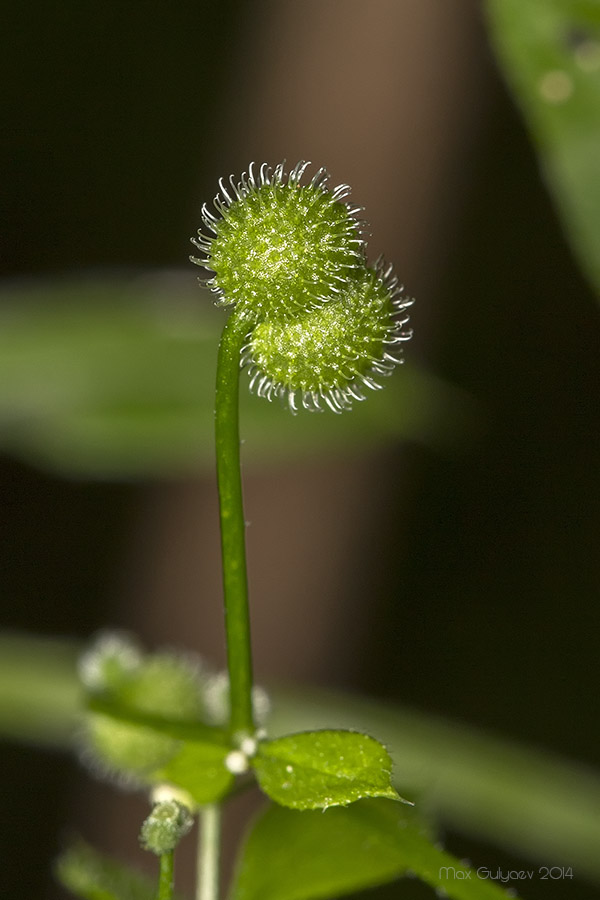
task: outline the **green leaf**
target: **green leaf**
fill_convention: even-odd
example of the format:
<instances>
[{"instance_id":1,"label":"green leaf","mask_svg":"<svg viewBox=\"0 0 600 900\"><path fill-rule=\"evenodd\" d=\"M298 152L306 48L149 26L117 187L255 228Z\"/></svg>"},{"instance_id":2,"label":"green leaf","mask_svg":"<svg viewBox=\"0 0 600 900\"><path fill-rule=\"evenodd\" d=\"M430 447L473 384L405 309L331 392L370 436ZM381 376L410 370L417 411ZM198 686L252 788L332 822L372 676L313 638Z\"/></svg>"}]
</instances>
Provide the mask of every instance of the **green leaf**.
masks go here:
<instances>
[{"instance_id":1,"label":"green leaf","mask_svg":"<svg viewBox=\"0 0 600 900\"><path fill-rule=\"evenodd\" d=\"M348 804L365 797L385 797L397 800L401 799L391 785L392 760L384 747L373 738L356 732L325 730L295 734L260 743L257 754L252 761L261 789L279 804L299 810L319 809Z\"/></svg>"},{"instance_id":2,"label":"green leaf","mask_svg":"<svg viewBox=\"0 0 600 900\"><path fill-rule=\"evenodd\" d=\"M203 740L208 743L226 745L226 731L218 726L212 726L196 720L175 719L142 711L135 707L108 697L92 697L87 698L87 707L90 711L127 724L140 726L176 740Z\"/></svg>"},{"instance_id":3,"label":"green leaf","mask_svg":"<svg viewBox=\"0 0 600 900\"><path fill-rule=\"evenodd\" d=\"M212 306L212 295L199 289L193 273L155 272L132 278L20 283L5 288L0 298L0 448L40 465L67 473L99 478L165 476L211 468L214 463L213 435L214 385L217 345L226 314ZM430 442L459 440L469 423L462 396L435 379L407 366L347 416L312 415L302 410L296 418L277 404L250 395L244 373L241 394L245 462L324 456L326 452L358 454L369 448L407 437Z\"/></svg>"},{"instance_id":4,"label":"green leaf","mask_svg":"<svg viewBox=\"0 0 600 900\"><path fill-rule=\"evenodd\" d=\"M134 775L141 783L152 784L166 781L187 791L198 804L211 803L221 798L231 785L233 777L225 766L225 759L230 749L224 732L221 728L209 726L201 722L174 720L143 712L111 698L93 697L89 699L90 712L86 719L86 733L89 746L102 764L123 773Z\"/></svg>"},{"instance_id":5,"label":"green leaf","mask_svg":"<svg viewBox=\"0 0 600 900\"><path fill-rule=\"evenodd\" d=\"M429 811L442 825L510 849L518 846L521 857L536 860L560 859L593 884L600 884L600 817L600 774L587 766L542 750L489 734L480 729L408 708L332 692L270 688L274 707L269 726L274 735L326 727L357 727L379 735L393 751L396 777L403 787L424 797ZM74 661L82 649L75 642L0 631L0 735L9 740L32 742L49 747L74 748L73 734L80 731L84 712Z\"/></svg>"},{"instance_id":6,"label":"green leaf","mask_svg":"<svg viewBox=\"0 0 600 900\"><path fill-rule=\"evenodd\" d=\"M332 809L325 812L299 812L272 805L259 816L249 832L239 860L230 900L314 900L339 896L386 883L411 873L456 900L506 900L507 894L491 881L468 869L451 856L433 846L413 810L401 805L379 800L364 800L344 809Z\"/></svg>"},{"instance_id":7,"label":"green leaf","mask_svg":"<svg viewBox=\"0 0 600 900\"><path fill-rule=\"evenodd\" d=\"M0 633L0 733L4 738L66 748L73 745L73 737L81 729L82 707L82 691L76 672L76 663L81 651L80 645L74 640L33 636L4 631Z\"/></svg>"},{"instance_id":8,"label":"green leaf","mask_svg":"<svg viewBox=\"0 0 600 900\"><path fill-rule=\"evenodd\" d=\"M82 658L81 667L84 682L89 685L88 706L84 732L89 749L103 768L134 776L138 781L149 783L165 779L164 768L173 758L179 758L182 746L189 739L201 746L216 747L204 753L210 757L224 757L227 751L224 732L200 721L204 712L201 673L193 662L168 652L136 657L130 666L119 667L118 660L121 645L109 638L100 637L97 642ZM204 791L195 785L201 796L200 802L208 802L221 794L215 791L215 774L210 769Z\"/></svg>"},{"instance_id":9,"label":"green leaf","mask_svg":"<svg viewBox=\"0 0 600 900\"><path fill-rule=\"evenodd\" d=\"M442 825L513 850L517 846L521 855L537 862L558 859L595 884L600 884L600 816L600 772L572 760L556 756L549 752L487 733L481 729L412 709L337 692L304 689L294 691L269 688L274 708L268 727L275 736L297 730L352 726L378 735L392 750L397 785L423 797L432 816Z\"/></svg>"},{"instance_id":10,"label":"green leaf","mask_svg":"<svg viewBox=\"0 0 600 900\"><path fill-rule=\"evenodd\" d=\"M595 0L487 0L492 37L502 65L536 143L549 187L556 201L574 249L585 272L600 292L600 134L600 4Z\"/></svg>"},{"instance_id":11,"label":"green leaf","mask_svg":"<svg viewBox=\"0 0 600 900\"><path fill-rule=\"evenodd\" d=\"M80 842L70 848L61 855L56 864L56 875L63 886L76 896L86 900L154 900L156 891L155 884L139 873L103 855L85 843Z\"/></svg>"},{"instance_id":12,"label":"green leaf","mask_svg":"<svg viewBox=\"0 0 600 900\"><path fill-rule=\"evenodd\" d=\"M222 798L232 785L234 777L225 766L225 759L230 748L200 741L186 741L172 759L164 766L153 772L153 780L158 781L167 781L174 785L187 791L199 805L215 802Z\"/></svg>"}]
</instances>

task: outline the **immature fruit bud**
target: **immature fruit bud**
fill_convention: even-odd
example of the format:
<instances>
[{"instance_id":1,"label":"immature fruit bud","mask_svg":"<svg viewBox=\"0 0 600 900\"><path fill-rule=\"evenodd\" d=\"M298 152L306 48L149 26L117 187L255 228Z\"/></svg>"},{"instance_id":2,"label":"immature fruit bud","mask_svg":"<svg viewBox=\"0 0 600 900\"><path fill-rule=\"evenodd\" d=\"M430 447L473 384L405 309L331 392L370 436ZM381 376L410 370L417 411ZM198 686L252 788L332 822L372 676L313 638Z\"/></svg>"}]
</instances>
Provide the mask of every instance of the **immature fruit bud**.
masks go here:
<instances>
[{"instance_id":1,"label":"immature fruit bud","mask_svg":"<svg viewBox=\"0 0 600 900\"><path fill-rule=\"evenodd\" d=\"M392 351L411 335L401 330L407 319L392 317L408 305L391 273L391 268L384 269L380 266L377 270L362 268L352 277L347 279L345 292L324 307L312 310L288 322L262 322L255 327L243 352L242 362L249 366L250 386L269 399L275 395L285 400L295 413L299 400L308 410L320 410L326 406L338 413L350 407L353 399L365 400L361 389L365 386L375 390L381 386L372 377L389 375L400 361Z\"/></svg>"},{"instance_id":2,"label":"immature fruit bud","mask_svg":"<svg viewBox=\"0 0 600 900\"><path fill-rule=\"evenodd\" d=\"M256 176L252 165L236 184L232 175L227 183L220 179L221 196L215 196L214 205L221 217L217 218L204 206L201 214L205 225L213 234L212 238L199 232L199 238L191 241L206 254L204 258L191 260L215 273L209 284L218 297L218 305L234 305L252 321L277 318L284 319L328 302L342 290L348 273L364 262L364 244L359 235L359 224L354 216L358 210L341 201L349 194L349 186L341 185L330 191L325 188L329 177L325 169L320 169L308 184L301 186L300 181L309 164L301 161L286 176L283 162L273 170L264 163Z\"/></svg>"},{"instance_id":3,"label":"immature fruit bud","mask_svg":"<svg viewBox=\"0 0 600 900\"><path fill-rule=\"evenodd\" d=\"M301 406L312 411L328 407L336 413L351 407L353 400L364 400L363 387L378 388L377 376L388 375L401 360L397 355L398 345L409 338L404 311L413 301L403 296L391 266L378 262L374 269L367 266L365 242L359 237L356 209L341 201L350 191L344 184L330 192L326 189L327 173L321 168L307 186L299 183L308 164L300 161L286 178L283 163L272 170L264 164L255 178L252 164L237 184L231 175L228 186L220 180L222 197L216 196L214 203L222 218L215 217L203 206L203 222L215 235L192 240L206 255L193 261L216 273L208 283L218 297L217 305L235 305L235 315L248 326L248 340L242 351L242 364L248 367L251 389L270 400L275 396L285 400L293 413Z\"/></svg>"},{"instance_id":4,"label":"immature fruit bud","mask_svg":"<svg viewBox=\"0 0 600 900\"><path fill-rule=\"evenodd\" d=\"M173 851L179 842L190 830L193 824L193 818L188 809L182 804L175 800L169 800L164 802L157 803L143 824L140 835L140 841L143 847L159 856Z\"/></svg>"}]
</instances>

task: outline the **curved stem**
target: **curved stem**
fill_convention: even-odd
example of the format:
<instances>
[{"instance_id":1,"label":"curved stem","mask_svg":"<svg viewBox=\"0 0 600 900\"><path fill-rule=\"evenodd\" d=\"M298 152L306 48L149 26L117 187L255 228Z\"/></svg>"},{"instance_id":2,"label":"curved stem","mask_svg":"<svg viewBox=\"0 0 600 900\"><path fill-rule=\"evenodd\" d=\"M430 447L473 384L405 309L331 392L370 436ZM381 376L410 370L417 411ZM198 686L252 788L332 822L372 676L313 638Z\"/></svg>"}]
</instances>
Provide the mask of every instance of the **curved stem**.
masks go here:
<instances>
[{"instance_id":1,"label":"curved stem","mask_svg":"<svg viewBox=\"0 0 600 900\"><path fill-rule=\"evenodd\" d=\"M220 831L221 821L221 807L217 804L211 804L200 807L198 831L198 871L196 900L218 900L219 892Z\"/></svg>"},{"instance_id":2,"label":"curved stem","mask_svg":"<svg viewBox=\"0 0 600 900\"><path fill-rule=\"evenodd\" d=\"M217 369L215 425L217 472L220 512L227 655L230 684L230 735L254 732L252 705L252 667L245 544L245 531L240 464L239 417L239 388L240 354L248 329L243 319L239 319L234 312L229 318L224 328L219 347Z\"/></svg>"},{"instance_id":3,"label":"curved stem","mask_svg":"<svg viewBox=\"0 0 600 900\"><path fill-rule=\"evenodd\" d=\"M174 853L171 851L160 855L160 863L159 880L157 900L172 900L174 893Z\"/></svg>"}]
</instances>

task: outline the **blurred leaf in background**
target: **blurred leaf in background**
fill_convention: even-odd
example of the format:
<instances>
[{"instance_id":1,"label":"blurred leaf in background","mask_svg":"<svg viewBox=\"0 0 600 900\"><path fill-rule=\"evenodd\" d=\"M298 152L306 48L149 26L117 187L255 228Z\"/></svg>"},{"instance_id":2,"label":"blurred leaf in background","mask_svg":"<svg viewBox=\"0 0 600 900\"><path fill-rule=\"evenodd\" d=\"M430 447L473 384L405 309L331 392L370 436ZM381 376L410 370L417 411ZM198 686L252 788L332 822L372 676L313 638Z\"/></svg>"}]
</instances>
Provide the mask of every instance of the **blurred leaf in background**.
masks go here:
<instances>
[{"instance_id":1,"label":"blurred leaf in background","mask_svg":"<svg viewBox=\"0 0 600 900\"><path fill-rule=\"evenodd\" d=\"M600 294L600 4L595 0L487 0L491 35L507 80L514 93L534 139L549 189L556 201L573 248L583 269Z\"/></svg>"},{"instance_id":2,"label":"blurred leaf in background","mask_svg":"<svg viewBox=\"0 0 600 900\"><path fill-rule=\"evenodd\" d=\"M212 467L214 383L217 345L225 314L212 306L212 295L198 287L192 274L165 272L133 277L18 283L5 287L0 299L0 446L37 465L80 477L107 478L177 475ZM312 415L303 410L295 417L283 414L280 403L268 403L242 390L245 460L274 461L348 451L354 453L404 437L431 442L459 439L469 425L469 404L460 393L419 369L407 366L348 416Z\"/></svg>"}]
</instances>

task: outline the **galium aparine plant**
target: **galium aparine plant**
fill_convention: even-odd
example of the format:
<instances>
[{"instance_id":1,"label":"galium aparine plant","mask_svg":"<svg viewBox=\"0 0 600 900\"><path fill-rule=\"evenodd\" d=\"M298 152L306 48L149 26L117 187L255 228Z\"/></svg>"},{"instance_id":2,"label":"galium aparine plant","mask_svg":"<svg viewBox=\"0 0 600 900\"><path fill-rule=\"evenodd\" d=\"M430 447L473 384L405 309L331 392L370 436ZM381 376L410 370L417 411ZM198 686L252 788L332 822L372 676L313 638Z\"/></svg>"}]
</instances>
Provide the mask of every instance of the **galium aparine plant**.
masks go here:
<instances>
[{"instance_id":1,"label":"galium aparine plant","mask_svg":"<svg viewBox=\"0 0 600 900\"><path fill-rule=\"evenodd\" d=\"M343 412L366 397L402 361L401 346L410 336L406 311L412 301L405 296L391 265L380 260L370 265L359 208L349 203L349 186L328 187L329 176L323 167L306 179L308 163L301 161L287 173L284 164L253 166L238 178L221 179L212 209L202 206L203 228L193 240L201 255L191 260L212 273L206 282L219 306L229 308L217 359L215 430L227 654L227 675L215 675L183 655L167 653L144 654L134 641L119 634L101 636L81 662L80 670L86 705L84 757L92 760L96 772L120 784L147 790L153 807L141 830L141 844L159 857L158 900L174 900L174 849L198 816L198 900L218 900L221 819L224 802L235 792L256 785L272 802L271 811L255 824L242 854L230 897L237 900L262 896L252 864L252 841L270 815L279 821L274 834L317 827L309 812L348 806L347 819L335 818L335 831L360 836L359 847L349 851L355 863L377 834L393 841L408 823L402 817L400 797L392 784L392 762L387 749L372 737L358 732L331 729L271 737L264 717L269 705L253 683L238 415L240 370L246 369L251 390L268 399L279 398L292 410ZM62 857L58 872L64 884L81 897L102 896L122 900L133 891L121 888L112 863L104 865L88 848L76 848ZM351 884L359 888L390 879L388 862L374 879L370 850ZM332 856L333 893L347 892L344 871ZM352 813L358 801L383 804L363 811ZM327 840L319 841L325 860L330 852ZM282 823L281 816L302 816ZM134 895L145 896L138 884Z\"/></svg>"}]
</instances>

